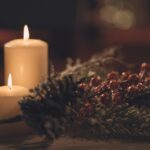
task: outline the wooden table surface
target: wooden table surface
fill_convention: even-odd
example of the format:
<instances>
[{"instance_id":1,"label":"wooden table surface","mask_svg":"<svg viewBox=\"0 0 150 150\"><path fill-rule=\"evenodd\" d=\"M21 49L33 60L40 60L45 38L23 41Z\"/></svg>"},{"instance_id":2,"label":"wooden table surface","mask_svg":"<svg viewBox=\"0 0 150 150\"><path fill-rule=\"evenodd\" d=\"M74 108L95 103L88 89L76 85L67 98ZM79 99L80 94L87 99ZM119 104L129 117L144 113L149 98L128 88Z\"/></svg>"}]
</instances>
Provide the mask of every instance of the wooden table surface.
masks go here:
<instances>
[{"instance_id":1,"label":"wooden table surface","mask_svg":"<svg viewBox=\"0 0 150 150\"><path fill-rule=\"evenodd\" d=\"M125 141L125 140L114 139L104 140L99 140L95 141L76 138L76 139L71 138L67 137L62 137L58 139L55 140L54 143L45 142L43 137L39 137L39 136L34 134L36 133L23 122L19 122L19 123L8 124L0 125L0 150L41 150L45 149L52 150L87 150L85 149L92 150L150 150L150 142L149 140L145 141L144 138L141 142L129 139Z\"/></svg>"},{"instance_id":2,"label":"wooden table surface","mask_svg":"<svg viewBox=\"0 0 150 150\"><path fill-rule=\"evenodd\" d=\"M41 150L45 149L52 150L87 150L85 149L92 150L150 150L150 142L139 142L115 140L103 140L95 141L80 139L73 139L65 137L62 137L56 140L55 141L54 143L47 147L45 147L45 143L44 142L40 142L42 141L41 138L35 135L27 135L29 136L13 137L13 138L8 140L7 138L0 139L0 150Z\"/></svg>"}]
</instances>

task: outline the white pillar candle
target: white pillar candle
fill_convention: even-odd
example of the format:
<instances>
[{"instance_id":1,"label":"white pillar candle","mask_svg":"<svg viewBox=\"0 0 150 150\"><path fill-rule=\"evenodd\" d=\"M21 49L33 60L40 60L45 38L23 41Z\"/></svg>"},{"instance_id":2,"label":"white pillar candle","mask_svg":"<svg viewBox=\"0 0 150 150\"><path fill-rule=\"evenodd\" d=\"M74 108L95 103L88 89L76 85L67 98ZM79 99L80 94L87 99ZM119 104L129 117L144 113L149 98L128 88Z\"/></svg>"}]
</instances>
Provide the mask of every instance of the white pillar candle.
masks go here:
<instances>
[{"instance_id":1,"label":"white pillar candle","mask_svg":"<svg viewBox=\"0 0 150 150\"><path fill-rule=\"evenodd\" d=\"M25 26L24 29L24 39L19 39L13 40L9 42L4 45L4 57L5 83L7 82L7 78L10 71L11 72L13 77L13 81L15 85L18 85L23 86L29 88L33 88L40 82L46 79L48 75L48 45L46 42L36 39L29 39L29 32L27 26Z\"/></svg>"},{"instance_id":2,"label":"white pillar candle","mask_svg":"<svg viewBox=\"0 0 150 150\"><path fill-rule=\"evenodd\" d=\"M9 75L8 82L8 86L1 86L0 89L0 119L12 117L19 114L20 113L19 108L18 102L21 98L22 97L27 95L28 93L28 89L20 86L12 86L12 82L11 75Z\"/></svg>"}]
</instances>

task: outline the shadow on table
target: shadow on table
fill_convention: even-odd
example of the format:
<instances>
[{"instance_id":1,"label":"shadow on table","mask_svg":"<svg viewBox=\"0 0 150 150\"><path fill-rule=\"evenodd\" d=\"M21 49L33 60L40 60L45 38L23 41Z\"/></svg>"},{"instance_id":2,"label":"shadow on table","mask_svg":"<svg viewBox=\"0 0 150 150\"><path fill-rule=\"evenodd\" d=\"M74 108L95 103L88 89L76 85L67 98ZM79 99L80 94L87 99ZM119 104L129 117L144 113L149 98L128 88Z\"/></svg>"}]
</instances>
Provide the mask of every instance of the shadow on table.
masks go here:
<instances>
[{"instance_id":1,"label":"shadow on table","mask_svg":"<svg viewBox=\"0 0 150 150\"><path fill-rule=\"evenodd\" d=\"M15 138L8 141L6 141L4 140L0 142L0 150L2 146L4 148L2 149L9 150L42 150L46 149L55 150L87 150L85 149L92 150L134 150L140 150L144 149L145 150L149 150L150 148L150 144L148 141L138 142L130 140L108 139L110 140L88 140L76 138L74 139L72 138L62 137L58 139L51 145L52 144L47 141L44 141L43 138L35 135L27 135L29 136L24 136Z\"/></svg>"},{"instance_id":2,"label":"shadow on table","mask_svg":"<svg viewBox=\"0 0 150 150\"><path fill-rule=\"evenodd\" d=\"M46 141L41 137L34 135L26 135L24 136L20 136L12 138L6 139L2 139L0 142L0 150L2 146L3 147L5 148L3 149L10 150L8 149L13 150L11 149L16 150L14 149L19 150L32 150L47 149L49 146L51 144Z\"/></svg>"}]
</instances>

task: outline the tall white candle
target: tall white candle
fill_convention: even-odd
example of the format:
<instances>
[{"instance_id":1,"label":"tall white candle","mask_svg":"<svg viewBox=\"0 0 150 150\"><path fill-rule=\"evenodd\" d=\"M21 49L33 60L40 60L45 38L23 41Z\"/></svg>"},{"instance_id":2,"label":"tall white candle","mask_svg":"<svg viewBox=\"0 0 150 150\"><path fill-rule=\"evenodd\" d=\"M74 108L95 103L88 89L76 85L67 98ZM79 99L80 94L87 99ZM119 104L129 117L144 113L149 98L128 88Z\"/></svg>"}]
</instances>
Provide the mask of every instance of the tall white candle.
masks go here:
<instances>
[{"instance_id":1,"label":"tall white candle","mask_svg":"<svg viewBox=\"0 0 150 150\"><path fill-rule=\"evenodd\" d=\"M29 39L29 32L27 26L25 26L24 29L24 37L23 39L19 39L13 40L9 42L4 45L4 57L5 83L7 82L7 78L10 71L11 72L13 77L13 81L15 85L18 85L23 86L28 88L32 88L36 86L39 82L43 81L48 75L48 44L45 42L41 40L35 39Z\"/></svg>"},{"instance_id":2,"label":"tall white candle","mask_svg":"<svg viewBox=\"0 0 150 150\"><path fill-rule=\"evenodd\" d=\"M19 108L18 102L21 98L22 97L27 95L28 93L28 89L20 86L12 86L12 82L11 75L9 75L8 82L8 86L1 86L0 89L0 119L7 118L17 115L20 113Z\"/></svg>"}]
</instances>

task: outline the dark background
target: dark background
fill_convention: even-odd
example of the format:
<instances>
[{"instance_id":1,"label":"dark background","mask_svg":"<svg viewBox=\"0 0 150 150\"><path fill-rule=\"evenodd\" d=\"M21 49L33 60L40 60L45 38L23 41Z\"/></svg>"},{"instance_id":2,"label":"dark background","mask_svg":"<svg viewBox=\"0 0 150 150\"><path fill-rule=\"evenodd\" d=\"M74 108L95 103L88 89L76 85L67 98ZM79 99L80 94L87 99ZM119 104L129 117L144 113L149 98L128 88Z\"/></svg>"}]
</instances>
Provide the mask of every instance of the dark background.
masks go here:
<instances>
[{"instance_id":1,"label":"dark background","mask_svg":"<svg viewBox=\"0 0 150 150\"><path fill-rule=\"evenodd\" d=\"M26 23L29 27L31 38L39 38L48 42L49 44L49 60L54 62L56 70L62 70L66 62L66 57L72 57L73 59L80 58L83 60L86 60L96 53L101 52L104 48L116 46L119 46L124 56L125 61L139 65L142 61L149 61L150 55L150 1L148 0L102 0L12 0L0 0L0 84L3 84L3 44L10 40L18 38L22 38L23 27ZM101 15L103 9L107 15L110 10L105 9L108 7L116 11L117 15L122 13L130 12L130 14L126 14L118 18L117 23L112 20L112 22L105 20L105 16ZM131 17L133 13L134 17L134 23L130 26L126 25ZM110 20L114 16L109 16ZM126 18L128 21L123 22ZM104 16L104 20L102 19Z\"/></svg>"},{"instance_id":2,"label":"dark background","mask_svg":"<svg viewBox=\"0 0 150 150\"><path fill-rule=\"evenodd\" d=\"M19 28L25 24L27 24L35 28L57 30L55 29L66 28L72 30L74 26L75 22L75 20L76 0L12 0L14 1L6 0L1 0L0 11L0 15L1 21L0 23L1 27L10 28L14 28L18 29Z\"/></svg>"},{"instance_id":3,"label":"dark background","mask_svg":"<svg viewBox=\"0 0 150 150\"><path fill-rule=\"evenodd\" d=\"M12 29L17 31L22 32L24 24L25 25L26 23L29 27L31 35L31 38L36 38L36 36L41 37L41 34L37 34L39 30L43 31L42 38L43 38L50 43L50 47L55 47L55 50L59 48L59 52L58 55L63 56L61 57L68 55L68 50L69 48L66 40L69 40L72 35L72 32L74 32L75 25L76 9L76 0L15 0L11 1L5 0L1 0L0 3L0 27L6 29ZM22 37L22 33L21 33L20 33L20 37ZM34 36L34 29L36 34Z\"/></svg>"}]
</instances>

